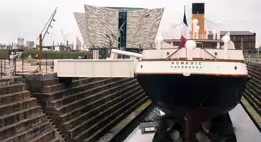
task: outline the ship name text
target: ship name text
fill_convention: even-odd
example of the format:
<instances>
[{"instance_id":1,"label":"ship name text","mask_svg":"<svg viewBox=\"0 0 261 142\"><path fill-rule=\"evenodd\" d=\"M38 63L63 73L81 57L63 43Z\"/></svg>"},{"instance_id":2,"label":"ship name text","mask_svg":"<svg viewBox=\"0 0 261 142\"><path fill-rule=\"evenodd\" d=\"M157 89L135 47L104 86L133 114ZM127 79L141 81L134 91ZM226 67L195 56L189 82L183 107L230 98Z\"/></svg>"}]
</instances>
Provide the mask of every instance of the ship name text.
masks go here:
<instances>
[{"instance_id":1,"label":"ship name text","mask_svg":"<svg viewBox=\"0 0 261 142\"><path fill-rule=\"evenodd\" d=\"M186 69L202 69L202 62L196 61L172 61L171 64L171 68L178 68L183 69L181 68Z\"/></svg>"}]
</instances>

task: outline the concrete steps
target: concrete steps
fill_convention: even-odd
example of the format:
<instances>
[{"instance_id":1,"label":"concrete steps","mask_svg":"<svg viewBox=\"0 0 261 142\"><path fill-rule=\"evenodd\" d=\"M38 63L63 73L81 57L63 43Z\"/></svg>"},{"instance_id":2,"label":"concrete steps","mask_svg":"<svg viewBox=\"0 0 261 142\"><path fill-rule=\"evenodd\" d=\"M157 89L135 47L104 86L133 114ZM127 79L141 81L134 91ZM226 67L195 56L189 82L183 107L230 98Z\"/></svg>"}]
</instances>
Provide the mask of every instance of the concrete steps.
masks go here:
<instances>
[{"instance_id":1,"label":"concrete steps","mask_svg":"<svg viewBox=\"0 0 261 142\"><path fill-rule=\"evenodd\" d=\"M76 128L79 123L90 118L96 114L97 114L101 111L99 110L104 110L110 106L116 103L118 102L116 101L121 101L122 98L121 93L123 94L125 90L126 92L129 90L125 89L123 89L121 90L106 96L99 98L96 97L98 96L92 96L97 98L95 101L88 103L79 109L75 110L77 111L75 112L72 112L78 115L73 115L74 117L70 117L74 119L61 119L66 123L63 123L63 124L66 130L71 129ZM127 88L129 89L133 89L135 85L132 85L134 86ZM134 90L136 90L136 91L140 88ZM72 116L72 114L73 113L68 113L71 114ZM78 110L79 113L77 113ZM84 112L86 113L83 113Z\"/></svg>"},{"instance_id":2,"label":"concrete steps","mask_svg":"<svg viewBox=\"0 0 261 142\"><path fill-rule=\"evenodd\" d=\"M30 92L28 91L24 91L24 90L20 92L11 93L4 95L0 95L0 104L6 104L19 101L21 100L25 100L29 98L30 98Z\"/></svg>"},{"instance_id":3,"label":"concrete steps","mask_svg":"<svg viewBox=\"0 0 261 142\"><path fill-rule=\"evenodd\" d=\"M100 109L97 108L105 109L108 104L112 102L113 104L113 101L112 99L111 102L106 101L109 100L116 95L122 94L128 89L132 90L135 86L136 88L136 84L132 85L129 86L131 87L126 87L126 89L121 89L123 90L116 91L113 93L102 98L98 99L97 100L87 104L83 106L78 109L77 109L72 113L70 113L73 117L65 119L62 119L62 121L66 121L67 122L63 123L67 130L73 128L74 125L74 128L76 124L81 121L86 120L91 116L91 114ZM90 111L88 111L91 107L96 106L97 106L102 102L104 103L100 105L101 106L95 108ZM114 100L116 100L116 102L119 97L115 99ZM80 113L82 112L87 112L85 113ZM72 118L74 119L71 119Z\"/></svg>"},{"instance_id":4,"label":"concrete steps","mask_svg":"<svg viewBox=\"0 0 261 142\"><path fill-rule=\"evenodd\" d=\"M43 106L45 111L52 120L53 123L61 135L66 141L73 142L83 141L85 139L90 139L90 141L95 141L95 139L102 136L121 120L132 112L136 108L147 100L147 98L142 89L135 79L127 78L83 78L78 80L74 80L71 86L67 87L58 82L55 84L44 85L40 91L32 94L39 99L39 101Z\"/></svg>"},{"instance_id":5,"label":"concrete steps","mask_svg":"<svg viewBox=\"0 0 261 142\"><path fill-rule=\"evenodd\" d=\"M86 104L87 103L91 103L91 102L96 100L96 98L92 97L86 96L86 94L90 93L94 94L98 93L101 94L100 91L101 89L105 90L110 88L113 85L117 86L118 85L119 85L125 81L125 79L124 79L117 82L107 83L109 84L102 85L105 82L98 82L100 83L95 82L95 84L91 83L90 88L91 89L85 92L84 90L83 94L86 93L85 95L85 97L77 97L77 96L73 98L69 99L71 102L72 103L67 102L66 105L64 105L61 107L56 108L56 110L61 112L62 113L73 111L77 106L82 106ZM64 99L65 102L67 99ZM97 86L100 84L101 86ZM107 95L105 94L103 93L103 95Z\"/></svg>"},{"instance_id":6,"label":"concrete steps","mask_svg":"<svg viewBox=\"0 0 261 142\"><path fill-rule=\"evenodd\" d=\"M0 86L0 93L1 95L9 93L13 93L23 91L25 88L25 84L23 83L16 83L18 84L14 84L6 86Z\"/></svg>"},{"instance_id":7,"label":"concrete steps","mask_svg":"<svg viewBox=\"0 0 261 142\"><path fill-rule=\"evenodd\" d=\"M2 121L2 123L0 123L0 128L13 124L17 122L19 122L19 120L22 120L26 118L30 118L34 116L35 115L40 115L41 109L41 107L39 106L35 106L33 107L19 111L6 115L5 115L1 117L0 118Z\"/></svg>"},{"instance_id":8,"label":"concrete steps","mask_svg":"<svg viewBox=\"0 0 261 142\"><path fill-rule=\"evenodd\" d=\"M16 135L0 141L3 142L26 142L30 140L31 140L36 137L41 133L44 131L47 131L51 129L49 122L42 122L42 123L24 131L16 134Z\"/></svg>"},{"instance_id":9,"label":"concrete steps","mask_svg":"<svg viewBox=\"0 0 261 142\"><path fill-rule=\"evenodd\" d=\"M66 88L63 83L56 83L52 85L48 84L44 86L43 85L41 92L43 93L56 92L54 91L59 90L66 89ZM85 84L94 80L95 79L90 78L86 78L85 79L73 80L72 85L73 86L75 86Z\"/></svg>"},{"instance_id":10,"label":"concrete steps","mask_svg":"<svg viewBox=\"0 0 261 142\"><path fill-rule=\"evenodd\" d=\"M53 140L53 139L55 136L55 132L53 131L47 131L45 132L31 140L28 142L48 142L52 140Z\"/></svg>"},{"instance_id":11,"label":"concrete steps","mask_svg":"<svg viewBox=\"0 0 261 142\"><path fill-rule=\"evenodd\" d=\"M244 97L245 99L252 108L253 110L250 109L249 112L250 112L252 116L256 116L255 119L257 122L257 123L261 124L261 88L261 65L256 63L248 63L247 65L248 69L248 72L251 77L249 81L247 82L246 87L244 93Z\"/></svg>"},{"instance_id":12,"label":"concrete steps","mask_svg":"<svg viewBox=\"0 0 261 142\"><path fill-rule=\"evenodd\" d=\"M21 78L12 78L8 81L7 77L5 81L9 83L0 85L0 142L23 142L27 141L34 142L42 142L55 140L56 136L52 134L55 131L51 127L51 123L47 121L47 117L42 111L41 106L37 104L37 99L30 96L30 92L25 89L25 84L20 81Z\"/></svg>"},{"instance_id":13,"label":"concrete steps","mask_svg":"<svg viewBox=\"0 0 261 142\"><path fill-rule=\"evenodd\" d=\"M7 86L18 83L22 82L23 78L21 77L14 76L16 77L12 76L12 77L7 76L3 76L3 78L0 78L0 87Z\"/></svg>"},{"instance_id":14,"label":"concrete steps","mask_svg":"<svg viewBox=\"0 0 261 142\"><path fill-rule=\"evenodd\" d=\"M146 99L145 94L142 94L142 92L139 92L135 94L135 93L131 96L111 106L103 111L100 110L103 110L99 108L100 112L94 116L90 118L84 123L73 128L68 131L71 132L71 136L73 137L73 141L81 141L87 138L89 142L95 140L95 136L93 134L99 135L99 131L101 133L103 129L107 129L108 130L118 123L120 119L121 120L125 117L130 113L131 113L133 109L131 108L135 108L142 104ZM142 103L136 103L140 101ZM111 124L111 126L108 125Z\"/></svg>"}]
</instances>

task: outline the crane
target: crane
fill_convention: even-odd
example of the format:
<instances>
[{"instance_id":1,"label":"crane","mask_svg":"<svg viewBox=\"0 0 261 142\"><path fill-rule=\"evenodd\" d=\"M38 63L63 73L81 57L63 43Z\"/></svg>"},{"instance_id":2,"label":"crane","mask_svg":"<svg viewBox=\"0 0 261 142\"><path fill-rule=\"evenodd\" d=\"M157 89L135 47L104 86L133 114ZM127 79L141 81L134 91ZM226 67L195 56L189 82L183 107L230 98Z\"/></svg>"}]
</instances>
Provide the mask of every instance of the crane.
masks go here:
<instances>
[{"instance_id":1,"label":"crane","mask_svg":"<svg viewBox=\"0 0 261 142\"><path fill-rule=\"evenodd\" d=\"M68 40L67 39L69 35L69 32L66 36L63 31L62 29L61 32L64 42L68 51L69 47L68 46Z\"/></svg>"}]
</instances>

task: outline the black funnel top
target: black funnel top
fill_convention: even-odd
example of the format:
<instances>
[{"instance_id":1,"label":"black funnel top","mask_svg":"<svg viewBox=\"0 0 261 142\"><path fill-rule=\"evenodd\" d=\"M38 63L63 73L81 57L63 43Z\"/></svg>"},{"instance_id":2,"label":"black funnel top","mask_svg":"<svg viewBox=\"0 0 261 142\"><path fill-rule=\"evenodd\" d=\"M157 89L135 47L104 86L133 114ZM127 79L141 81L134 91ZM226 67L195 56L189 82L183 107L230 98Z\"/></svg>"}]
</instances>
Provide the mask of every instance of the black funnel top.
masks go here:
<instances>
[{"instance_id":1,"label":"black funnel top","mask_svg":"<svg viewBox=\"0 0 261 142\"><path fill-rule=\"evenodd\" d=\"M205 14L205 3L193 3L192 6L192 14Z\"/></svg>"}]
</instances>

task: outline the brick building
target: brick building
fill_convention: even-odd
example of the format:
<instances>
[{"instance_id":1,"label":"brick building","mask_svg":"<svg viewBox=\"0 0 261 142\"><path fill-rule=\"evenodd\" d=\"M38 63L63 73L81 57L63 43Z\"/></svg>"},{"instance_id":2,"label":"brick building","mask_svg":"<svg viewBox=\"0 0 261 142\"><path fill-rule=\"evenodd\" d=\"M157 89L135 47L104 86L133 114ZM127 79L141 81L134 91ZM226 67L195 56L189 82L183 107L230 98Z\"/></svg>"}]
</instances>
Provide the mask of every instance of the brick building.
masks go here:
<instances>
[{"instance_id":1,"label":"brick building","mask_svg":"<svg viewBox=\"0 0 261 142\"><path fill-rule=\"evenodd\" d=\"M254 33L247 31L230 31L230 35L231 39L234 43L236 49L240 49L243 48L244 52L248 52L249 51L254 52L256 47L255 48L256 44L256 33ZM225 35L228 31L221 31L221 37ZM211 33L210 32L209 39L213 39L213 37Z\"/></svg>"}]
</instances>

